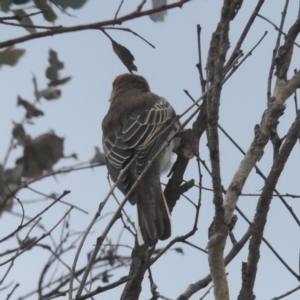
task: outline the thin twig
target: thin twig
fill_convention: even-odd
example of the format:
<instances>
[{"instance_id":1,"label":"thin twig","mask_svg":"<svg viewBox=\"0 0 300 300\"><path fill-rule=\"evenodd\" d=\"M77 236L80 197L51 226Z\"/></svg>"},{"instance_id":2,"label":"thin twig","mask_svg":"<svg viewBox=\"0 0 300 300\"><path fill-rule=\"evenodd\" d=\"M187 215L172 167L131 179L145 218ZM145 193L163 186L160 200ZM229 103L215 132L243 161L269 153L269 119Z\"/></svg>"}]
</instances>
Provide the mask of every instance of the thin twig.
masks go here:
<instances>
[{"instance_id":1,"label":"thin twig","mask_svg":"<svg viewBox=\"0 0 300 300\"><path fill-rule=\"evenodd\" d=\"M1 24L12 26L25 28L29 28L42 29L53 30L61 28L63 28L63 26L48 26L36 25L24 24L16 23L5 21L0 21L0 25Z\"/></svg>"},{"instance_id":2,"label":"thin twig","mask_svg":"<svg viewBox=\"0 0 300 300\"><path fill-rule=\"evenodd\" d=\"M197 24L197 35L198 53L198 63L196 66L199 72L200 82L201 88L203 94L205 92L206 82L203 75L202 57L201 50L201 28L200 24Z\"/></svg>"},{"instance_id":3,"label":"thin twig","mask_svg":"<svg viewBox=\"0 0 300 300\"><path fill-rule=\"evenodd\" d=\"M287 34L278 27L277 25L267 18L260 14L257 15L257 16L271 24L273 27L274 25L275 30L282 34L285 38ZM300 47L300 45L298 43L294 42L294 45L298 47L299 49Z\"/></svg>"},{"instance_id":4,"label":"thin twig","mask_svg":"<svg viewBox=\"0 0 300 300\"><path fill-rule=\"evenodd\" d=\"M10 262L10 264L4 275L0 281L0 285L2 285L5 279L9 273L11 269L14 264L15 259L21 254L29 248L33 247L31 242L27 247L23 248L23 243L21 242L19 247L15 254L14 253L13 257L1 263L0 266L2 266L9 262ZM33 229L40 220L42 218L38 218L29 230L25 237L23 241L26 241L28 238L29 240L29 235ZM21 251L22 250L24 251Z\"/></svg>"},{"instance_id":5,"label":"thin twig","mask_svg":"<svg viewBox=\"0 0 300 300\"><path fill-rule=\"evenodd\" d=\"M263 241L278 259L287 269L293 275L297 278L298 278L298 276L288 265L283 259L275 250L267 240L263 237ZM275 189L274 191L277 194L272 196L278 196L283 203L289 211L299 226L300 226L300 222L290 206L289 206L283 198L281 194ZM221 130L232 143L238 148L241 153L245 155L245 153L243 150L230 136L222 127L219 123L218 126ZM250 225L252 224L251 223L236 205L236 209L241 215L248 223ZM257 169L257 173L265 180L266 178L257 166L254 167ZM187 93L191 100L195 102L195 100ZM295 196L293 195L289 195L290 197ZM262 194L258 194L259 197ZM210 175L211 174L209 170L208 170Z\"/></svg>"},{"instance_id":6,"label":"thin twig","mask_svg":"<svg viewBox=\"0 0 300 300\"><path fill-rule=\"evenodd\" d=\"M290 213L300 228L300 221L295 213L292 208L288 204L283 197L276 188L274 191L276 194L280 199L286 208ZM218 126L219 128L224 134L235 146L244 156L246 153L230 136L222 127L219 123ZM254 169L255 168L258 175L261 176L265 181L266 179L266 177L257 165L254 165Z\"/></svg>"},{"instance_id":7,"label":"thin twig","mask_svg":"<svg viewBox=\"0 0 300 300\"><path fill-rule=\"evenodd\" d=\"M23 228L25 227L34 221L38 218L55 204L61 200L64 197L70 193L70 191L66 190L65 190L60 197L59 197L43 210L34 217L31 219L26 223L21 226L18 226L18 228L8 235L1 239L0 238L0 243L8 239L13 236L19 231Z\"/></svg>"},{"instance_id":8,"label":"thin twig","mask_svg":"<svg viewBox=\"0 0 300 300\"><path fill-rule=\"evenodd\" d=\"M141 11L143 7L146 2L146 0L142 0L142 1L139 5L136 10L139 12Z\"/></svg>"},{"instance_id":9,"label":"thin twig","mask_svg":"<svg viewBox=\"0 0 300 300\"><path fill-rule=\"evenodd\" d=\"M153 48L154 48L156 47L144 38L138 34L134 31L129 28L115 27L105 27L102 29L107 30L116 30L125 31L129 32L138 37L144 41Z\"/></svg>"},{"instance_id":10,"label":"thin twig","mask_svg":"<svg viewBox=\"0 0 300 300\"><path fill-rule=\"evenodd\" d=\"M235 47L235 48L232 53L226 64L225 69L227 69L229 65L231 65L234 60L239 53L242 45L249 31L252 26L257 15L261 8L264 3L264 0L259 0L248 21Z\"/></svg>"},{"instance_id":11,"label":"thin twig","mask_svg":"<svg viewBox=\"0 0 300 300\"><path fill-rule=\"evenodd\" d=\"M123 4L124 0L121 0L121 1L115 14L115 19L117 19L118 14Z\"/></svg>"},{"instance_id":12,"label":"thin twig","mask_svg":"<svg viewBox=\"0 0 300 300\"><path fill-rule=\"evenodd\" d=\"M0 21L7 20L23 20L21 19L36 15L40 14L46 11L46 9L42 9L44 10L41 10L37 12L32 13L23 15L17 15L5 17L1 17L0 20Z\"/></svg>"},{"instance_id":13,"label":"thin twig","mask_svg":"<svg viewBox=\"0 0 300 300\"><path fill-rule=\"evenodd\" d=\"M192 243L185 240L186 241L182 241L182 243L184 243L202 252L207 254L207 250L204 249L197 246Z\"/></svg>"},{"instance_id":14,"label":"thin twig","mask_svg":"<svg viewBox=\"0 0 300 300\"><path fill-rule=\"evenodd\" d=\"M286 0L283 12L282 11L282 16L278 32L277 38L273 52L272 57L269 73L268 79L267 90L267 97L268 103L270 103L271 93L271 89L273 74L275 66L275 59L280 45L280 41L281 37L286 14L289 2L289 0Z\"/></svg>"},{"instance_id":15,"label":"thin twig","mask_svg":"<svg viewBox=\"0 0 300 300\"><path fill-rule=\"evenodd\" d=\"M231 70L227 75L224 80L225 83L227 80L228 75L230 77L235 72L237 68L239 68L242 63L251 55L252 55L252 53L255 49L261 42L264 39L268 32L266 30L263 35L260 39L250 51L245 55L241 61L241 62L236 65L233 65L232 69ZM238 58L241 56L237 56ZM230 70L230 69L231 68L227 69Z\"/></svg>"},{"instance_id":16,"label":"thin twig","mask_svg":"<svg viewBox=\"0 0 300 300\"><path fill-rule=\"evenodd\" d=\"M212 280L211 275L209 274L197 282L196 282L189 285L189 287L176 299L179 300L186 300L190 299L192 295L201 289L206 287ZM237 243L233 245L231 249L228 253L224 259L225 265L227 266L234 258L240 251L244 246L250 237L251 235L251 229L250 226L243 236Z\"/></svg>"},{"instance_id":17,"label":"thin twig","mask_svg":"<svg viewBox=\"0 0 300 300\"><path fill-rule=\"evenodd\" d=\"M210 291L213 287L213 285L211 285L207 291L205 293L199 300L203 300L210 292Z\"/></svg>"},{"instance_id":18,"label":"thin twig","mask_svg":"<svg viewBox=\"0 0 300 300\"><path fill-rule=\"evenodd\" d=\"M6 182L6 188L9 190L10 196L16 200L17 200L17 201L20 205L22 210L22 214L21 221L19 226L21 226L22 227L25 215L25 212L24 207L22 203L19 198L15 196L15 192L13 193L10 188L8 184ZM5 200L7 200L6 198Z\"/></svg>"},{"instance_id":19,"label":"thin twig","mask_svg":"<svg viewBox=\"0 0 300 300\"><path fill-rule=\"evenodd\" d=\"M93 23L68 27L62 27L52 29L54 30L49 30L35 33L27 35L17 38L8 40L0 43L0 48L4 48L14 46L14 45L39 38L57 35L69 32L74 32L86 30L95 29L99 30L105 26L108 26L116 24L121 24L127 21L143 17L144 16L159 12L164 10L168 10L180 7L189 2L191 0L181 0L176 2L166 5L147 10L143 11L135 11L128 14L119 18L110 20Z\"/></svg>"},{"instance_id":20,"label":"thin twig","mask_svg":"<svg viewBox=\"0 0 300 300\"><path fill-rule=\"evenodd\" d=\"M6 300L9 300L12 295L14 292L20 285L18 282L16 285L15 283L15 285L11 291L7 296Z\"/></svg>"},{"instance_id":21,"label":"thin twig","mask_svg":"<svg viewBox=\"0 0 300 300\"><path fill-rule=\"evenodd\" d=\"M300 285L295 288L287 292L286 293L276 297L275 297L270 300L278 300L286 297L287 296L288 296L297 291L300 290Z\"/></svg>"},{"instance_id":22,"label":"thin twig","mask_svg":"<svg viewBox=\"0 0 300 300\"><path fill-rule=\"evenodd\" d=\"M47 199L54 199L55 201L55 197L54 197L50 195L48 195L33 188L28 186L26 186L24 187L30 190L35 193L45 197ZM60 203L65 204L65 205L73 207L73 208L78 210L86 214L90 214L87 211L75 205L69 203L62 200L60 200ZM24 201L23 202L24 204Z\"/></svg>"},{"instance_id":23,"label":"thin twig","mask_svg":"<svg viewBox=\"0 0 300 300\"><path fill-rule=\"evenodd\" d=\"M122 212L125 216L127 220L127 221L133 228L135 232L135 234L129 227L129 230L134 236L137 231L135 225L133 221L131 221L130 217L129 217L124 208L123 207ZM120 202L115 195L115 193L112 193L112 195L117 203L119 206L120 204ZM109 183L110 189L112 186L110 179L109 174L107 174L107 179Z\"/></svg>"}]
</instances>

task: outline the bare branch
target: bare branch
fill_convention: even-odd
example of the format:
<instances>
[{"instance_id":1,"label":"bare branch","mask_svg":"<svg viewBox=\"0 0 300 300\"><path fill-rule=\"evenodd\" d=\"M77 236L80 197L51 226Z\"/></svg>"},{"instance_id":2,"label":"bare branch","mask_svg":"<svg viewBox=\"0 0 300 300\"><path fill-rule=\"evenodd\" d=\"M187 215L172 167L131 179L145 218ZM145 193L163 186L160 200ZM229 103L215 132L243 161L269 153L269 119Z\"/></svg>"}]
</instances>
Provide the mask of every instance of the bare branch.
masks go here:
<instances>
[{"instance_id":1,"label":"bare branch","mask_svg":"<svg viewBox=\"0 0 300 300\"><path fill-rule=\"evenodd\" d=\"M33 218L26 223L21 226L18 227L18 228L8 235L0 240L0 243L15 235L15 234L23 228L25 227L34 221L38 218L50 208L55 204L61 200L64 197L70 193L70 191L67 191L67 190L63 192L63 194L54 201L42 211Z\"/></svg>"},{"instance_id":2,"label":"bare branch","mask_svg":"<svg viewBox=\"0 0 300 300\"><path fill-rule=\"evenodd\" d=\"M300 290L300 285L295 288L282 295L272 298L271 300L277 300L282 299L286 297L299 290Z\"/></svg>"},{"instance_id":3,"label":"bare branch","mask_svg":"<svg viewBox=\"0 0 300 300\"><path fill-rule=\"evenodd\" d=\"M274 23L267 18L260 14L258 14L256 15L269 23L273 26L274 26L275 30L279 31L285 38L287 34L283 31ZM294 44L298 47L300 48L300 45L295 42Z\"/></svg>"},{"instance_id":4,"label":"bare branch","mask_svg":"<svg viewBox=\"0 0 300 300\"><path fill-rule=\"evenodd\" d=\"M267 91L267 95L268 103L270 103L271 99L271 87L274 69L275 67L275 59L278 52L283 27L287 10L289 2L289 0L286 0L284 9L282 15L281 21L278 33L277 39L274 50L273 51L272 59L269 73Z\"/></svg>"},{"instance_id":5,"label":"bare branch","mask_svg":"<svg viewBox=\"0 0 300 300\"><path fill-rule=\"evenodd\" d=\"M121 8L123 4L124 0L121 0L120 4L119 5L115 15L115 19L117 19L117 17Z\"/></svg>"},{"instance_id":6,"label":"bare branch","mask_svg":"<svg viewBox=\"0 0 300 300\"><path fill-rule=\"evenodd\" d=\"M241 290L238 299L250 299L253 294L253 288L256 276L257 265L260 255L259 251L267 216L272 197L273 191L277 183L279 177L292 150L299 136L300 126L300 112L299 112L287 135L287 137L280 151L276 157L270 172L268 176L260 198L258 203L256 212L253 223L253 231L249 246L249 253L248 260L243 269L243 281Z\"/></svg>"},{"instance_id":7,"label":"bare branch","mask_svg":"<svg viewBox=\"0 0 300 300\"><path fill-rule=\"evenodd\" d=\"M186 300L190 298L193 294L206 287L212 280L211 276L209 273L207 276L198 281L194 283L189 285L189 287L176 299L179 300ZM244 246L250 237L251 235L251 228L249 227L245 234L243 236L238 242L233 245L231 249L227 255L224 259L225 265L228 265L234 258Z\"/></svg>"},{"instance_id":8,"label":"bare branch","mask_svg":"<svg viewBox=\"0 0 300 300\"><path fill-rule=\"evenodd\" d=\"M229 48L229 27L230 21L234 18L237 8L237 2L228 1L224 1L221 14L221 19L213 35L211 40L206 69L208 74L207 79L208 83L213 90L209 93L206 99L207 103L207 109L208 121L207 130L208 146L210 155L212 174L213 196L213 202L215 206L215 217L209 231L208 259L214 287L215 300L229 300L229 290L226 276L225 265L223 255L227 233L227 228L224 224L224 212L222 204L223 203L221 175L220 174L220 158L219 145L218 126L221 91L224 78L224 69L226 54Z\"/></svg>"},{"instance_id":9,"label":"bare branch","mask_svg":"<svg viewBox=\"0 0 300 300\"><path fill-rule=\"evenodd\" d=\"M231 56L228 60L226 64L226 68L227 70L228 66L232 64L236 57L239 53L241 49L242 44L244 41L249 31L252 26L255 19L263 4L264 4L264 0L258 0L257 4L255 8L252 13L252 14L247 23L233 51Z\"/></svg>"},{"instance_id":10,"label":"bare branch","mask_svg":"<svg viewBox=\"0 0 300 300\"><path fill-rule=\"evenodd\" d=\"M254 139L252 143L234 176L232 181L226 193L224 201L225 215L225 222L229 224L234 209L239 196L250 172L256 163L261 157L263 150L271 135L276 129L279 117L283 114L284 108L284 104L288 97L290 97L300 85L300 77L298 71L289 82L282 79L277 79L274 95L272 97L270 106L264 111L260 125L261 126L256 126ZM292 47L293 44L289 45ZM289 63L290 59L288 59Z\"/></svg>"},{"instance_id":11,"label":"bare branch","mask_svg":"<svg viewBox=\"0 0 300 300\"><path fill-rule=\"evenodd\" d=\"M12 295L14 292L19 286L18 282L16 285L15 283L15 285L11 291L7 296L6 300L9 300Z\"/></svg>"},{"instance_id":12,"label":"bare branch","mask_svg":"<svg viewBox=\"0 0 300 300\"><path fill-rule=\"evenodd\" d=\"M3 42L0 43L0 48L4 48L13 46L17 44L25 42L31 40L44 37L52 36L69 32L74 32L93 29L97 29L98 30L106 26L117 24L121 24L124 22L138 18L155 13L165 10L173 9L174 8L181 7L190 0L181 0L174 3L159 7L143 11L135 11L124 16L119 18L115 19L83 25L68 27L58 26L54 27L50 30L45 31L31 34Z\"/></svg>"}]
</instances>

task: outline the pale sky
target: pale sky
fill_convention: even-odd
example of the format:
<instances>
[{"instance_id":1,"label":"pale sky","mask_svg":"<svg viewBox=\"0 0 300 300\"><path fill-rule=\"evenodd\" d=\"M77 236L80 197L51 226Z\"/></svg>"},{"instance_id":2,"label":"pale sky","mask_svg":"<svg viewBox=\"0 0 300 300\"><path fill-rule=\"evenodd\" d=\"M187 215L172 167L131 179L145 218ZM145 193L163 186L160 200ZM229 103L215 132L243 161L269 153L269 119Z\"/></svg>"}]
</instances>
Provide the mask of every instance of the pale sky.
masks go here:
<instances>
[{"instance_id":1,"label":"pale sky","mask_svg":"<svg viewBox=\"0 0 300 300\"><path fill-rule=\"evenodd\" d=\"M2 114L0 121L1 134L0 153L2 162L9 144L13 120L19 122L25 113L21 107L16 107L17 95L30 101L34 100L33 93L32 74L36 75L40 89L46 88L45 70L48 64L48 52L50 48L58 52L58 58L66 64L61 76L73 76L72 80L61 87L62 95L59 100L51 102L43 101L39 107L46 113L44 117L34 119L34 125L25 125L26 131L34 137L53 128L58 136L65 136L65 154L78 153L80 163L89 160L94 156L94 146L101 147L101 122L108 109L112 82L116 76L128 72L112 51L110 40L100 31L90 30L37 39L15 46L27 50L16 67L2 67L0 75ZM137 37L127 32L114 30L107 31L117 42L127 47L134 55L139 74L147 78L152 91L168 99L179 115L192 103L182 90L186 88L196 100L201 94L198 71L195 66L198 60L196 25L200 24L202 28L202 57L205 64L211 36L219 21L222 1L194 0L184 5L182 9L177 8L169 11L164 23L154 23L147 17L125 22L122 26L133 30L156 46L155 50ZM220 114L220 123L243 149L247 150L253 140L255 124L259 123L267 102L267 80L271 58L277 35L272 25L261 19L257 18L242 48L246 54L268 30L265 39L225 85L222 91ZM70 227L77 231L84 231L109 189L106 167L98 167L91 170L80 171L45 179L31 186L47 194L72 190L64 200L87 210L89 215L73 210L70 220ZM152 271L159 293L171 299L175 299L192 283L208 275L208 264L205 253L178 243L184 250L184 256L171 250L153 266ZM299 273L299 229L279 200L274 197L265 231L265 237L295 271ZM286 292L299 284L263 243L254 290L257 299L270 299ZM21 283L11 299L15 299L36 288L40 272L50 254L35 248L18 258L4 284L14 281ZM94 22L113 18L120 1L100 1L90 0L82 9L70 12L72 16L60 15L55 25L69 26ZM221 132L220 135L222 184L227 188L243 156ZM276 187L281 193L300 194L299 179L299 147L297 144ZM203 191L198 231L189 241L202 248L206 248L208 227L212 221L214 210L211 193ZM173 237L187 233L191 228L194 216L194 209L182 196L172 213ZM241 285L241 263L247 260L248 249L247 245L227 268L231 299L236 299ZM257 1L244 1L241 11L231 24L230 39L231 44L230 55ZM100 235L111 217L111 213L95 225L82 250L79 266L86 264L86 254L93 247L96 237ZM264 4L260 13L278 25L285 1L269 1ZM43 216L42 222L49 230L69 208L58 203ZM280 119L279 134L284 135L296 116L292 97L288 102L284 116ZM1 218L1 238L19 226L20 219L5 212ZM258 197L241 197L238 204L249 219L253 218ZM245 193L259 193L263 185L262 180L253 170L244 188ZM24 29L2 25L1 41L28 34ZM272 147L268 144L262 160L257 164L267 176L272 162ZM291 1L284 28L288 30L298 15L298 1ZM125 285L98 295L94 299L118 299ZM47 206L48 202L25 205L26 216L33 216ZM194 179L199 182L196 160L192 159L185 175L186 180ZM248 226L240 215L234 231L237 240L243 235ZM125 1L119 16L135 10L140 1ZM210 166L205 136L200 143L200 157ZM295 47L289 75L299 66L300 56L299 48ZM151 299L147 272L140 299ZM25 189L17 195L23 201L41 197ZM108 237L116 244L122 225L120 221ZM12 167L16 158L21 155L23 149L19 147L12 152L7 166ZM300 215L299 199L286 198L287 202L292 206L296 215ZM211 187L211 179L202 166L203 187ZM124 268L116 271L110 282L128 274L128 269ZM133 246L133 238L125 232L120 243ZM117 206L112 197L103 213L113 212ZM17 240L2 244L0 252L15 247ZM127 203L126 210L132 219L136 221L136 210ZM198 188L193 188L186 195L197 202ZM61 160L54 168L70 165L75 161ZM33 18L35 24L47 25L40 15ZM75 252L70 252L64 259L71 266ZM44 232L35 228L30 236L39 236ZM207 288L194 295L191 299L199 299ZM290 300L299 299L299 292L286 298ZM131 251L125 248L119 252L130 256ZM60 228L52 234L57 240L60 235ZM0 291L1 298L6 297L8 290ZM12 210L22 212L17 203ZM28 229L20 232L20 238L26 235ZM157 247L163 247L168 241L158 243ZM226 250L227 254L231 244L228 240ZM205 299L213 299L212 291ZM122 201L122 195L117 192L118 198ZM1 277L6 268L1 267ZM49 238L41 243L50 243ZM37 299L33 296L26 299Z\"/></svg>"}]
</instances>

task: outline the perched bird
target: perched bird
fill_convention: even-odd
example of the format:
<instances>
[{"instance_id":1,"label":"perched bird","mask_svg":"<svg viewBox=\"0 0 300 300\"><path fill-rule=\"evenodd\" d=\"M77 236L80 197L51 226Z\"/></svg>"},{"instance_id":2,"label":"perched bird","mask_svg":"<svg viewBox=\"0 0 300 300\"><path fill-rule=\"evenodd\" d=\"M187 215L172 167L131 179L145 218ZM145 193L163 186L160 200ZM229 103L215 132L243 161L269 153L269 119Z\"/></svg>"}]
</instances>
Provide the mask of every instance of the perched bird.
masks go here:
<instances>
[{"instance_id":1,"label":"perched bird","mask_svg":"<svg viewBox=\"0 0 300 300\"><path fill-rule=\"evenodd\" d=\"M151 92L147 80L141 76L129 73L117 76L113 83L109 110L102 123L103 137L103 146L109 173L113 181L116 182L121 171L130 163L128 170L122 174L117 186L123 194L127 194L140 175L150 162L152 163L139 181L129 198L130 204L137 204L139 228L143 240L140 244L144 243L150 247L156 244L158 239L163 240L169 238L171 234L171 223L169 211L160 183L160 174L169 166L172 152L177 146L179 138L168 141L180 127L175 111L167 100Z\"/></svg>"}]
</instances>

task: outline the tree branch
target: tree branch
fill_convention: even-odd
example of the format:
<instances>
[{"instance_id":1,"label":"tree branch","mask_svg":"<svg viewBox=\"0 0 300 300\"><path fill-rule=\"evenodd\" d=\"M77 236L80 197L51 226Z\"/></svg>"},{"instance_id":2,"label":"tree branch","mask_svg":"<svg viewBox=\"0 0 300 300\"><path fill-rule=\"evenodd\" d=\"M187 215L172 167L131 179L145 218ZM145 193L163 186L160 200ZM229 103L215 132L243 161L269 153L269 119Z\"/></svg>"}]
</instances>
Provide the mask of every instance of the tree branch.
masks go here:
<instances>
[{"instance_id":1,"label":"tree branch","mask_svg":"<svg viewBox=\"0 0 300 300\"><path fill-rule=\"evenodd\" d=\"M105 29L105 26L113 25L117 24L121 25L124 22L138 18L155 13L165 10L169 10L178 7L182 7L186 3L191 0L181 0L174 3L143 11L135 11L126 15L122 17L112 19L105 21L99 22L83 25L71 26L73 27L56 26L46 31L31 34L17 38L5 41L0 43L0 48L10 47L15 45L21 43L31 40L44 37L52 36L69 32L75 32L84 30L95 29Z\"/></svg>"},{"instance_id":2,"label":"tree branch","mask_svg":"<svg viewBox=\"0 0 300 300\"><path fill-rule=\"evenodd\" d=\"M254 283L255 281L258 261L260 257L260 247L263 235L264 228L267 220L267 216L272 198L272 195L280 175L299 136L300 126L300 112L298 112L297 116L287 135L286 139L280 151L275 159L270 172L267 178L258 203L252 227L253 229L249 245L249 251L248 260L243 269L243 278L242 287L238 298L239 300L246 299L252 299Z\"/></svg>"},{"instance_id":3,"label":"tree branch","mask_svg":"<svg viewBox=\"0 0 300 300\"><path fill-rule=\"evenodd\" d=\"M225 265L223 255L228 229L224 224L223 196L222 195L223 189L221 181L220 168L220 158L218 130L219 110L221 93L224 77L224 67L226 55L229 48L229 26L230 22L235 16L236 12L240 7L238 3L233 1L225 0L222 7L221 18L216 30L213 34L211 41L207 63L208 82L212 89L208 88L207 104L208 126L207 131L208 145L210 156L212 172L213 198L213 202L215 206L215 215L212 226L210 227L209 234L208 259L213 282L215 299L218 300L229 300L229 290L226 276Z\"/></svg>"}]
</instances>

